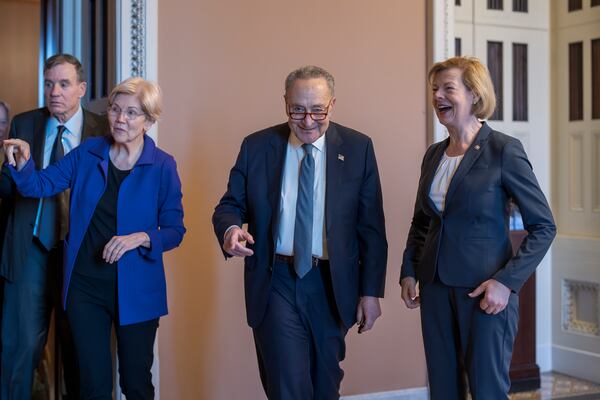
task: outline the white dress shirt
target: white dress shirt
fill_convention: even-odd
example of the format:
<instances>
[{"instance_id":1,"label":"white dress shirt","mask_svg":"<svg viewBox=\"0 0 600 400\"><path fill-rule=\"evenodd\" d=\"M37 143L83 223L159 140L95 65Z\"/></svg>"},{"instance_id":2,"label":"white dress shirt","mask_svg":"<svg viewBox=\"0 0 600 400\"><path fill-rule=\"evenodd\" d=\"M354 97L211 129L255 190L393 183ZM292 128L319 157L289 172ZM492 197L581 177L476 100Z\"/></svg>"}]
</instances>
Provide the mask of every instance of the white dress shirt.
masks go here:
<instances>
[{"instance_id":1,"label":"white dress shirt","mask_svg":"<svg viewBox=\"0 0 600 400\"><path fill-rule=\"evenodd\" d=\"M65 155L79 145L81 141L83 124L83 113L81 105L78 110L69 120L62 124L54 117L49 118L46 124L43 163L43 168L46 168L49 164L52 150L58 131L58 126L64 125L65 129L62 136L62 143Z\"/></svg>"},{"instance_id":2,"label":"white dress shirt","mask_svg":"<svg viewBox=\"0 0 600 400\"><path fill-rule=\"evenodd\" d=\"M444 151L443 157L438 167L430 189L429 196L436 206L439 212L443 212L445 207L445 199L449 185L464 155L453 157L448 157Z\"/></svg>"},{"instance_id":3,"label":"white dress shirt","mask_svg":"<svg viewBox=\"0 0 600 400\"><path fill-rule=\"evenodd\" d=\"M281 199L279 213L279 230L276 243L276 254L293 255L293 247L299 174L301 163L305 153L302 147L302 143L294 133L290 133L286 153L281 191ZM328 259L327 252L326 240L324 232L325 195L326 183L326 148L325 135L323 135L313 143L312 154L315 162L313 212L312 247L312 253L315 258Z\"/></svg>"}]
</instances>

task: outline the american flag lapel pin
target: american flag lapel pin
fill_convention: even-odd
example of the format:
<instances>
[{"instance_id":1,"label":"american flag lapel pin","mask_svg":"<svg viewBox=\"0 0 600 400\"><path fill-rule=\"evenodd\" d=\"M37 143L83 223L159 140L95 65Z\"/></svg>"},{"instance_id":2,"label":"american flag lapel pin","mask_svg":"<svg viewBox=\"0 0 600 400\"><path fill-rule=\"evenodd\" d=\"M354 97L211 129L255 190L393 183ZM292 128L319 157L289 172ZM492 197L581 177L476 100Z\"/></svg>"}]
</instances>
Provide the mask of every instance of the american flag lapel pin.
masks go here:
<instances>
[{"instance_id":1,"label":"american flag lapel pin","mask_svg":"<svg viewBox=\"0 0 600 400\"><path fill-rule=\"evenodd\" d=\"M340 154L338 154L338 160L342 161L346 160L345 159L344 155Z\"/></svg>"}]
</instances>

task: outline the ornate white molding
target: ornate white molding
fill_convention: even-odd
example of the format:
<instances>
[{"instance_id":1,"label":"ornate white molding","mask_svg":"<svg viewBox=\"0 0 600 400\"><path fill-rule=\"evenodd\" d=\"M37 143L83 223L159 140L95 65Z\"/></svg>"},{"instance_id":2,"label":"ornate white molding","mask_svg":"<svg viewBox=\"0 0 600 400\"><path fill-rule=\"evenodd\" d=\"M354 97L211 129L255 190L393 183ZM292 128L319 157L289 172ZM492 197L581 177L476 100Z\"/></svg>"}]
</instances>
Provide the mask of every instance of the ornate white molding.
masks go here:
<instances>
[{"instance_id":1,"label":"ornate white molding","mask_svg":"<svg viewBox=\"0 0 600 400\"><path fill-rule=\"evenodd\" d=\"M130 75L145 77L146 75L146 58L145 54L146 38L146 18L145 14L146 6L146 0L131 0L130 11Z\"/></svg>"},{"instance_id":2,"label":"ornate white molding","mask_svg":"<svg viewBox=\"0 0 600 400\"><path fill-rule=\"evenodd\" d=\"M454 55L454 0L430 0L430 15L429 19L431 26L428 28L432 35L432 57L431 62L441 61Z\"/></svg>"},{"instance_id":3,"label":"ornate white molding","mask_svg":"<svg viewBox=\"0 0 600 400\"><path fill-rule=\"evenodd\" d=\"M448 0L443 0L443 17L442 21L443 25L443 54L442 59L446 59L454 55L453 43L454 31L454 5Z\"/></svg>"},{"instance_id":4,"label":"ornate white molding","mask_svg":"<svg viewBox=\"0 0 600 400\"><path fill-rule=\"evenodd\" d=\"M158 0L117 0L117 81L119 82L131 76L140 76L153 81L158 81L157 65L158 59ZM148 133L156 141L158 137L158 128L156 123Z\"/></svg>"},{"instance_id":5,"label":"ornate white molding","mask_svg":"<svg viewBox=\"0 0 600 400\"><path fill-rule=\"evenodd\" d=\"M428 42L429 52L428 68L434 63L448 58L454 55L454 0L428 0L428 19L427 17L428 25L427 29L431 39ZM428 103L427 107L428 123L430 135L427 141L436 142L447 138L447 130L438 122Z\"/></svg>"},{"instance_id":6,"label":"ornate white molding","mask_svg":"<svg viewBox=\"0 0 600 400\"><path fill-rule=\"evenodd\" d=\"M600 318L599 314L600 308L600 284L591 282L587 282L564 279L562 283L562 328L567 331L577 333L595 336L600 336ZM579 313L578 296L582 291L586 291L590 293L595 303L593 305L595 312L592 320L581 320Z\"/></svg>"},{"instance_id":7,"label":"ornate white molding","mask_svg":"<svg viewBox=\"0 0 600 400\"><path fill-rule=\"evenodd\" d=\"M131 76L140 76L150 80L157 81L158 27L158 0L116 0L117 4L116 16L117 22L117 81L119 82ZM159 329L154 346L154 360L151 372L153 384L155 389L155 399L160 400L159 338L160 334ZM158 128L156 123L148 133L156 142L158 138ZM119 387L115 384L115 400L124 400L125 398L120 391Z\"/></svg>"}]
</instances>

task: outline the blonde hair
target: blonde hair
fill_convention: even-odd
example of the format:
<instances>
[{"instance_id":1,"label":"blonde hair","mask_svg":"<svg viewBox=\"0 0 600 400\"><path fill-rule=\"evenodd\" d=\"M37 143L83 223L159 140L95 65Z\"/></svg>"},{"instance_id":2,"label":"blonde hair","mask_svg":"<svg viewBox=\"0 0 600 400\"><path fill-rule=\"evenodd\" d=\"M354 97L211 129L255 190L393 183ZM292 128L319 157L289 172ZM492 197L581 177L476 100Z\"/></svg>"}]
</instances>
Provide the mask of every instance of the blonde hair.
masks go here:
<instances>
[{"instance_id":1,"label":"blonde hair","mask_svg":"<svg viewBox=\"0 0 600 400\"><path fill-rule=\"evenodd\" d=\"M140 77L132 77L123 81L114 88L111 92L108 99L109 104L113 104L114 99L118 95L135 95L139 101L142 109L147 119L154 123L158 120L162 111L162 95L161 90L158 84L154 82L148 81Z\"/></svg>"},{"instance_id":2,"label":"blonde hair","mask_svg":"<svg viewBox=\"0 0 600 400\"><path fill-rule=\"evenodd\" d=\"M459 68L462 72L462 79L463 83L478 99L476 103L472 106L472 111L475 116L480 119L488 119L493 113L496 106L496 97L492 81L488 70L479 59L472 57L467 57L461 56L459 57L453 57L443 61L435 63L431 68L428 74L428 80L430 85L432 85L438 74L443 71L453 68Z\"/></svg>"}]
</instances>

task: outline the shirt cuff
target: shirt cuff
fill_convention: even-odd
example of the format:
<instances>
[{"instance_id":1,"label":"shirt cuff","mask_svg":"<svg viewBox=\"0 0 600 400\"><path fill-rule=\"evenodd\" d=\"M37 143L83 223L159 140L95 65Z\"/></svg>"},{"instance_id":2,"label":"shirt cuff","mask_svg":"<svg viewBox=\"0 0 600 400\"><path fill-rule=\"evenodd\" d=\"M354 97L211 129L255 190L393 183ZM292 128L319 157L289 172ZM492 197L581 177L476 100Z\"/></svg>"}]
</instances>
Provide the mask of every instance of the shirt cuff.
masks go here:
<instances>
[{"instance_id":1,"label":"shirt cuff","mask_svg":"<svg viewBox=\"0 0 600 400\"><path fill-rule=\"evenodd\" d=\"M224 241L225 239L225 238L227 234L231 229L236 228L234 227L240 228L240 227L236 225L232 225L228 227L224 233L223 238Z\"/></svg>"}]
</instances>

